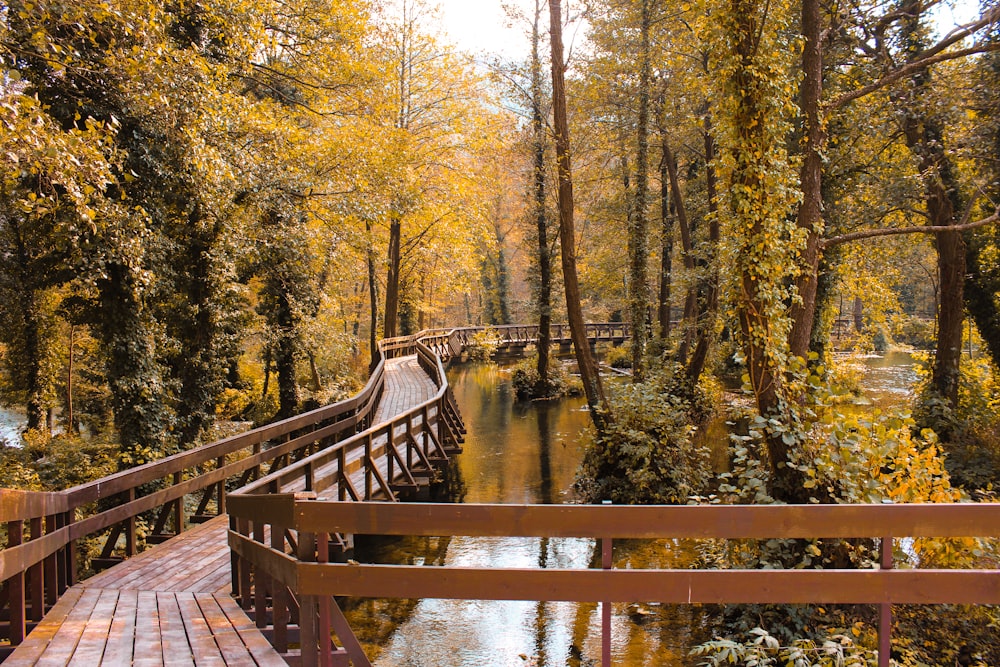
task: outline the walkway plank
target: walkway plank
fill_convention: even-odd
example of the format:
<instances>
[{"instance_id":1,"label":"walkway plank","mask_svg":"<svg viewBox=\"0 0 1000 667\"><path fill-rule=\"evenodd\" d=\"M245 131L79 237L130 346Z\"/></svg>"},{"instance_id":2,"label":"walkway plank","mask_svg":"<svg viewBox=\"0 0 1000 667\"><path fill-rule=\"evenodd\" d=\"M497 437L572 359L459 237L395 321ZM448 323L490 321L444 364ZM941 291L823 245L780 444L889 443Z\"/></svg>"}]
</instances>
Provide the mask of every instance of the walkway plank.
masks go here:
<instances>
[{"instance_id":1,"label":"walkway plank","mask_svg":"<svg viewBox=\"0 0 1000 667\"><path fill-rule=\"evenodd\" d=\"M175 594L196 665L208 667L225 667L226 663L218 646L198 605L193 593L182 592Z\"/></svg>"},{"instance_id":2,"label":"walkway plank","mask_svg":"<svg viewBox=\"0 0 1000 667\"><path fill-rule=\"evenodd\" d=\"M136 625L137 591L131 590L119 591L118 604L115 610L104 655L104 663L114 665L128 665L132 663L136 636Z\"/></svg>"},{"instance_id":3,"label":"walkway plank","mask_svg":"<svg viewBox=\"0 0 1000 667\"><path fill-rule=\"evenodd\" d=\"M171 664L180 667L194 667L194 660L185 630L179 607L175 596L165 592L156 594L160 625L160 641L162 649L162 654Z\"/></svg>"},{"instance_id":4,"label":"walkway plank","mask_svg":"<svg viewBox=\"0 0 1000 667\"><path fill-rule=\"evenodd\" d=\"M117 591L109 590L102 590L98 600L82 633L78 644L74 650L69 664L74 667L88 667L94 664L99 664L104 656L113 620L116 614L116 608L119 596Z\"/></svg>"},{"instance_id":5,"label":"walkway plank","mask_svg":"<svg viewBox=\"0 0 1000 667\"><path fill-rule=\"evenodd\" d=\"M137 595L137 602L134 655L133 667L162 667L164 663L164 657L160 638L161 628L156 593L152 591L140 591Z\"/></svg>"}]
</instances>

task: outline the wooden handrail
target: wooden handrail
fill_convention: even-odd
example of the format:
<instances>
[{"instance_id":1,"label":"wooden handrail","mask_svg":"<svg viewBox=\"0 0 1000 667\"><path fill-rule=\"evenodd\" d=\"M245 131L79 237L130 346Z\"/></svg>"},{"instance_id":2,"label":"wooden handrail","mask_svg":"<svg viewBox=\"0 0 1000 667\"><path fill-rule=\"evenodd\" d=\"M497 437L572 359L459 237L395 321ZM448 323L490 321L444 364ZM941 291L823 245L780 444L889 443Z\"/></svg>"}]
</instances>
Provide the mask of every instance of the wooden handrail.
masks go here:
<instances>
[{"instance_id":1,"label":"wooden handrail","mask_svg":"<svg viewBox=\"0 0 1000 667\"><path fill-rule=\"evenodd\" d=\"M386 598L422 598L602 602L605 618L610 614L609 602L718 603L814 603L879 605L881 611L879 664L888 666L891 604L1000 604L1000 569L946 570L893 569L890 544L897 537L1000 537L1000 504L689 506L458 505L434 504L340 503L284 496L235 497L228 511L241 530L230 530L229 543L246 575L264 586L270 577L278 577L297 599L310 599L318 609L336 610L335 596ZM330 563L322 549L292 555L254 543L249 534L271 520L272 530L290 530L309 536L310 544L323 545L333 533L441 536L581 537L599 539L608 555L613 538L665 539L670 538L739 539L862 537L880 539L883 561L880 569L834 570L614 570L607 559L603 569L561 569L344 564ZM319 646L303 646L303 659L319 659ZM319 616L317 636L335 629L322 622ZM350 655L355 664L368 664L364 655ZM605 659L610 661L609 637L604 636Z\"/></svg>"}]
</instances>

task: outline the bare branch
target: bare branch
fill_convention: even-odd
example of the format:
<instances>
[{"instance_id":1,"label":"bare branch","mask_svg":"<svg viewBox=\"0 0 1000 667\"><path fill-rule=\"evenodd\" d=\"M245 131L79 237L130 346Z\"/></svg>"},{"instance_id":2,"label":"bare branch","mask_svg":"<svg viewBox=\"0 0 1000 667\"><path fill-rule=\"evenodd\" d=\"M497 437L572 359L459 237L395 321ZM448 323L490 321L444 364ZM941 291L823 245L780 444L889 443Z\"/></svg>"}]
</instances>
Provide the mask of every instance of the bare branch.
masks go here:
<instances>
[{"instance_id":1,"label":"bare branch","mask_svg":"<svg viewBox=\"0 0 1000 667\"><path fill-rule=\"evenodd\" d=\"M1000 18L1000 6L991 9L977 20L953 30L948 36L924 51L918 59L888 73L873 83L835 98L827 105L827 109L837 109L851 102L934 64L981 53L1000 50L1000 44L994 41L975 44L968 48L945 52L947 48L974 34L980 30L997 22Z\"/></svg>"},{"instance_id":2,"label":"bare branch","mask_svg":"<svg viewBox=\"0 0 1000 667\"><path fill-rule=\"evenodd\" d=\"M1000 207L998 207L994 214L986 218L974 222L943 226L925 226L877 229L860 231L829 238L821 241L821 250L826 250L835 246L850 242L872 238L911 234L937 234L951 232L962 232L986 226L1000 222Z\"/></svg>"}]
</instances>

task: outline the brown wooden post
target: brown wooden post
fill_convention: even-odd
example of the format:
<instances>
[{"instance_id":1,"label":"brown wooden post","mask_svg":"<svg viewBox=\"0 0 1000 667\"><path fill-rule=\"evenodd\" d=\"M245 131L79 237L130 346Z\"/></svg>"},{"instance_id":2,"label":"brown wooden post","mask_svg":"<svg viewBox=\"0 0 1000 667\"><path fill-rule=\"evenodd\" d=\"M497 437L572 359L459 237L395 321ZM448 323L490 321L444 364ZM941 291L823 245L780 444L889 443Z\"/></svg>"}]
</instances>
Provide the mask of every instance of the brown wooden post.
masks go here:
<instances>
[{"instance_id":1,"label":"brown wooden post","mask_svg":"<svg viewBox=\"0 0 1000 667\"><path fill-rule=\"evenodd\" d=\"M333 647L331 633L331 604L332 600L330 596L324 595L318 599L318 638L321 667L332 667L332 657ZM329 546L330 534L320 532L317 536L317 563L329 563Z\"/></svg>"},{"instance_id":2,"label":"brown wooden post","mask_svg":"<svg viewBox=\"0 0 1000 667\"><path fill-rule=\"evenodd\" d=\"M288 604L288 597L285 585L281 582L274 582L272 588L272 601L273 645L276 651L283 654L288 652L288 623L289 619ZM270 538L271 548L284 554L284 534L287 527L272 525Z\"/></svg>"},{"instance_id":3,"label":"brown wooden post","mask_svg":"<svg viewBox=\"0 0 1000 667\"><path fill-rule=\"evenodd\" d=\"M77 580L76 563L76 540L71 540L66 549L62 552L63 564L62 571L65 573L61 576L58 587L60 596L67 589L75 584ZM62 523L59 527L70 527L75 521L75 508L70 508L65 514Z\"/></svg>"},{"instance_id":4,"label":"brown wooden post","mask_svg":"<svg viewBox=\"0 0 1000 667\"><path fill-rule=\"evenodd\" d=\"M174 501L175 535L179 535L183 532L184 526L184 497L182 496ZM173 483L175 486L180 484L183 480L183 476L181 471L176 471L173 476Z\"/></svg>"},{"instance_id":5,"label":"brown wooden post","mask_svg":"<svg viewBox=\"0 0 1000 667\"><path fill-rule=\"evenodd\" d=\"M241 559L239 562L239 570L238 574L239 578L239 595L242 607L245 611L249 611L252 607L253 603L251 592L251 567L249 562ZM250 533L250 523L248 519L242 518L237 518L237 532L244 537L249 537Z\"/></svg>"},{"instance_id":6,"label":"brown wooden post","mask_svg":"<svg viewBox=\"0 0 1000 667\"><path fill-rule=\"evenodd\" d=\"M22 642L26 634L25 611L25 582L24 571L15 574L6 581L9 597L9 611L10 615L9 630L9 641L12 646L17 646ZM23 522L18 520L8 522L7 526L8 534L7 544L8 548L19 546L23 540Z\"/></svg>"},{"instance_id":7,"label":"brown wooden post","mask_svg":"<svg viewBox=\"0 0 1000 667\"><path fill-rule=\"evenodd\" d=\"M883 602L880 606L879 630L878 634L879 642L879 649L878 653L879 667L889 667L890 663L891 649L892 607L890 602ZM880 552L881 560L880 565L883 570L891 570L893 566L893 539L891 535L887 535L881 538Z\"/></svg>"},{"instance_id":8,"label":"brown wooden post","mask_svg":"<svg viewBox=\"0 0 1000 667\"><path fill-rule=\"evenodd\" d=\"M611 667L611 641L612 635L611 631L612 609L612 603L606 600L601 602L602 620L602 667ZM602 554L602 570L610 570L612 567L612 538L601 538Z\"/></svg>"},{"instance_id":9,"label":"brown wooden post","mask_svg":"<svg viewBox=\"0 0 1000 667\"><path fill-rule=\"evenodd\" d=\"M261 468L259 464L252 468L252 479L255 480L259 479L261 475ZM255 456L260 454L262 450L262 446L260 442L258 442L253 445L253 455Z\"/></svg>"},{"instance_id":10,"label":"brown wooden post","mask_svg":"<svg viewBox=\"0 0 1000 667\"><path fill-rule=\"evenodd\" d=\"M58 599L60 592L58 589L58 562L60 550L46 557L44 564L45 598L46 602L50 605L54 604ZM58 522L58 515L49 515L45 517L45 533L51 533L57 530Z\"/></svg>"},{"instance_id":11,"label":"brown wooden post","mask_svg":"<svg viewBox=\"0 0 1000 667\"><path fill-rule=\"evenodd\" d=\"M125 524L126 534L126 557L134 556L136 552L136 517L133 515L127 519ZM130 503L136 499L135 492L135 487L128 489L127 500Z\"/></svg>"},{"instance_id":12,"label":"brown wooden post","mask_svg":"<svg viewBox=\"0 0 1000 667\"><path fill-rule=\"evenodd\" d=\"M387 474L386 481L391 486L395 475L394 468L394 458L391 452L395 450L395 420L389 424L387 446L385 455L387 463Z\"/></svg>"},{"instance_id":13,"label":"brown wooden post","mask_svg":"<svg viewBox=\"0 0 1000 667\"><path fill-rule=\"evenodd\" d=\"M223 479L217 483L217 515L221 515L226 512L225 495L225 480ZM226 456L224 455L217 458L216 468L217 470L225 467Z\"/></svg>"},{"instance_id":14,"label":"brown wooden post","mask_svg":"<svg viewBox=\"0 0 1000 667\"><path fill-rule=\"evenodd\" d=\"M270 588L270 577L262 567L256 567L254 574L254 601L255 621L258 628L267 628L267 589ZM265 525L263 521L259 519L254 519L252 523L253 527L253 540L261 544L265 544Z\"/></svg>"},{"instance_id":15,"label":"brown wooden post","mask_svg":"<svg viewBox=\"0 0 1000 667\"><path fill-rule=\"evenodd\" d=\"M414 439L412 433L413 426L412 421L412 413L408 412L406 414L406 428L407 432L406 449L406 462L407 468L412 474L413 468L413 445Z\"/></svg>"},{"instance_id":16,"label":"brown wooden post","mask_svg":"<svg viewBox=\"0 0 1000 667\"><path fill-rule=\"evenodd\" d=\"M338 500L344 502L347 496L346 471L346 452L344 447L340 447L337 452L338 468L338 473L337 477L338 483Z\"/></svg>"},{"instance_id":17,"label":"brown wooden post","mask_svg":"<svg viewBox=\"0 0 1000 667\"><path fill-rule=\"evenodd\" d=\"M373 491L372 468L373 464L372 457L372 435L370 432L365 439L364 466L365 485L364 498L365 502L371 500L373 496L372 491Z\"/></svg>"},{"instance_id":18,"label":"brown wooden post","mask_svg":"<svg viewBox=\"0 0 1000 667\"><path fill-rule=\"evenodd\" d=\"M40 621L44 613L44 586L43 561L31 566L28 575L30 579L29 597L31 605L30 616L30 621ZM38 517L30 519L30 540L36 540L42 537L43 532L42 517Z\"/></svg>"},{"instance_id":19,"label":"brown wooden post","mask_svg":"<svg viewBox=\"0 0 1000 667\"><path fill-rule=\"evenodd\" d=\"M317 634L317 600L316 596L306 594L302 591L296 591L299 597L300 612L299 616L301 663L302 667L318 667ZM300 532L297 552L298 560L302 562L311 562L315 560L316 550L316 538L315 534Z\"/></svg>"}]
</instances>

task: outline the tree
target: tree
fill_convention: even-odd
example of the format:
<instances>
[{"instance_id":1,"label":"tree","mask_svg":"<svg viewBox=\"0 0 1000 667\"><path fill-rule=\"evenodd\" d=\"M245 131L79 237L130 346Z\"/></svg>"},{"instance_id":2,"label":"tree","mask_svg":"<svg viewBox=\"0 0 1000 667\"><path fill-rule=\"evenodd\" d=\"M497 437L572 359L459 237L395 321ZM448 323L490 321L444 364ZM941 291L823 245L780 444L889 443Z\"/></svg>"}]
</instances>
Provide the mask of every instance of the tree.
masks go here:
<instances>
[{"instance_id":1,"label":"tree","mask_svg":"<svg viewBox=\"0 0 1000 667\"><path fill-rule=\"evenodd\" d=\"M591 416L596 428L600 432L605 421L611 418L608 401L597 368L590 351L580 297L580 290L576 268L573 189L569 129L567 116L562 36L562 12L560 0L549 0L552 89L555 137L558 173L559 210L561 254L568 318L577 360Z\"/></svg>"}]
</instances>

